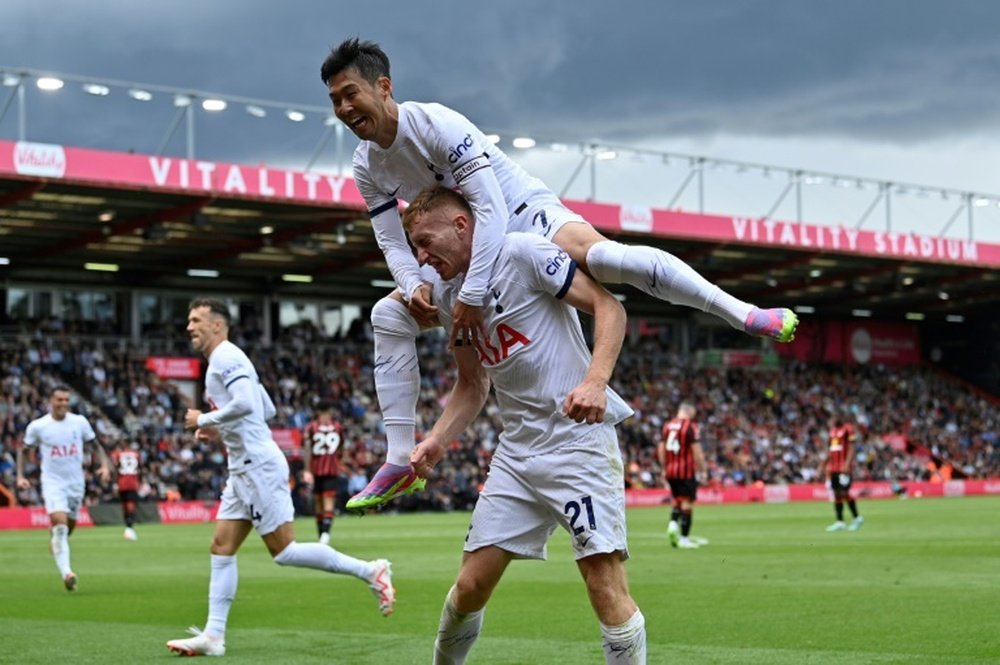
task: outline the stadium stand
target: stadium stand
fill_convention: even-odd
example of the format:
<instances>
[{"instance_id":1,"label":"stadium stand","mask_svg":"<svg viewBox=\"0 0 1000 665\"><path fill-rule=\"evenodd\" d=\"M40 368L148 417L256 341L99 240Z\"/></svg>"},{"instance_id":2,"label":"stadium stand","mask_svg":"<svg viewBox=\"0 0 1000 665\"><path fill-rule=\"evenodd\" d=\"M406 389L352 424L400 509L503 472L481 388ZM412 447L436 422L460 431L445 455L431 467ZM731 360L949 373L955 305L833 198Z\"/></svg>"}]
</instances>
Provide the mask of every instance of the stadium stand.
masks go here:
<instances>
[{"instance_id":1,"label":"stadium stand","mask_svg":"<svg viewBox=\"0 0 1000 665\"><path fill-rule=\"evenodd\" d=\"M673 353L656 337L646 338L623 353L614 381L615 388L629 399L637 415L618 428L627 464L627 484L634 488L660 487L662 482L653 451L659 430L683 397L696 400L712 486L814 482L824 453L827 417L836 412L855 420L861 432L858 480L913 481L939 479L944 468L951 479L1000 477L1000 401L933 367L836 366L790 362L761 369L698 367L693 356ZM45 412L47 388L61 381L75 387L79 400L72 408L90 417L103 444L109 448L122 437L142 452L142 500L216 499L224 481L225 461L222 451L183 432L181 425L188 400L174 385L145 368L147 354L186 346L184 338L149 341L136 345L121 337L69 334L66 323L48 318L7 337L0 353L0 482L14 495L14 454L29 420ZM377 468L385 447L379 412L373 398L370 331L363 325L354 326L350 335L330 338L308 323L288 327L270 344L250 342L238 331L279 409L273 426L300 430L313 416L313 408L321 399L331 402L346 428L345 481L365 479ZM451 445L446 462L424 492L396 502L399 510L463 510L471 508L486 474L500 426L492 400L469 432ZM429 427L450 387L452 372L441 335L431 332L421 337L422 387L418 410L418 431ZM102 486L88 473L88 502L115 500L114 483ZM38 487L15 493L20 505L40 505ZM298 501L301 512L310 511L309 501ZM300 483L301 463L292 468Z\"/></svg>"},{"instance_id":2,"label":"stadium stand","mask_svg":"<svg viewBox=\"0 0 1000 665\"><path fill-rule=\"evenodd\" d=\"M146 369L148 357L191 357L184 331L187 298L207 290L231 303L239 345L248 350L280 409L275 427L296 431L309 420L318 399L334 402L349 440L344 483L362 486L386 448L370 374L372 345L366 309L386 292L389 274L353 182L346 176L28 142L0 140L0 234L5 240L0 270L0 484L0 502L39 505L37 486L15 495L13 458L27 421L45 411L47 389L55 382L68 382L79 394L74 409L89 416L105 445L123 437L142 451L144 499L215 499L226 463L219 449L196 442L179 427L184 409L199 391L192 380L186 390ZM1000 475L997 442L1000 383L1000 321L993 306L1000 298L1000 245L970 239L922 236L891 229L853 228L722 214L607 204L589 200L566 202L613 239L636 235L673 253L741 298L766 306L800 304L804 322L781 358L741 333L711 325L693 311L674 311L634 289L622 293L630 318L629 341L615 377L615 389L632 401L637 414L620 428L632 488L661 484L652 451L658 429L682 398L696 399L713 483L722 487L769 483L806 483L815 478L829 412L849 413L862 432L862 479L988 478ZM447 462L425 492L398 502L399 509L464 509L474 502L499 434L492 402L468 433L452 445ZM450 385L451 369L440 336L424 336L418 430L430 426ZM732 348L753 356L753 368L704 360ZM113 487L90 487L89 500L113 499ZM874 353L889 350L907 356L903 362L881 363ZM226 177L190 179L194 171Z\"/></svg>"}]
</instances>

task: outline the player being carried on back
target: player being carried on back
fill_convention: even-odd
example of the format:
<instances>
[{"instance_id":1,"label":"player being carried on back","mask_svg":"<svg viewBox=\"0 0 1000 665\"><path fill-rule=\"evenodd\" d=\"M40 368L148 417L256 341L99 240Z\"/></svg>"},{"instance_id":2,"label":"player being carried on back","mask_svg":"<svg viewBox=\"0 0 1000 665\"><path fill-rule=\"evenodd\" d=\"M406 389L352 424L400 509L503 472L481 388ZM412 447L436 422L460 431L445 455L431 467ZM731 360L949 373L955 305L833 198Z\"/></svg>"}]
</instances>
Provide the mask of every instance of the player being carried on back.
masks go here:
<instances>
[{"instance_id":1,"label":"player being carried on back","mask_svg":"<svg viewBox=\"0 0 1000 665\"><path fill-rule=\"evenodd\" d=\"M424 486L408 462L415 443L416 405L420 382L415 339L421 328L438 325L430 289L431 273L422 272L407 242L400 220L399 199L410 202L422 189L435 184L459 191L468 201L477 221L471 262L452 314L451 343L461 338L468 343L485 336L482 307L489 296L485 282L508 231L532 232L560 246L586 273L603 284L627 283L658 299L712 313L741 331L783 342L792 340L798 320L789 308L760 309L723 291L675 256L653 247L625 245L605 238L582 217L565 207L554 192L511 160L462 114L438 103L395 102L388 57L377 43L350 38L333 49L320 67L336 116L361 140L352 158L355 182L366 203L377 241L399 289L376 303L371 312L375 347L374 380L385 425L388 448L387 459L365 489L347 501L348 509L366 509Z\"/></svg>"}]
</instances>

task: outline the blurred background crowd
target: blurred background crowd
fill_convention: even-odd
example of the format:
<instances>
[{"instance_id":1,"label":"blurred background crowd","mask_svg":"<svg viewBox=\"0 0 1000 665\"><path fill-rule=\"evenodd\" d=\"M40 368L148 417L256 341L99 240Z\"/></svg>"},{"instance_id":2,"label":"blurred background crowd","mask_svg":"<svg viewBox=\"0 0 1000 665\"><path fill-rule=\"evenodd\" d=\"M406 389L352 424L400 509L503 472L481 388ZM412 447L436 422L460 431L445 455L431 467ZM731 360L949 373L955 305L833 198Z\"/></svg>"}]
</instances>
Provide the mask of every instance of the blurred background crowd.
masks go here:
<instances>
[{"instance_id":1,"label":"blurred background crowd","mask_svg":"<svg viewBox=\"0 0 1000 665\"><path fill-rule=\"evenodd\" d=\"M674 416L681 399L694 400L712 486L816 482L825 453L829 420L835 416L857 425L860 443L854 479L899 481L1000 477L1000 401L929 365L903 368L785 364L765 369L705 368L668 350L656 338L640 338L625 346L612 385L632 405L636 415L619 426L628 487L663 487L654 449L663 424ZM225 480L225 455L219 446L198 441L182 427L184 410L193 405L180 389L146 369L147 355L191 355L183 333L134 345L120 338L81 333L63 322L47 318L6 334L0 347L0 480L3 504L40 505L37 467L27 466L32 489L15 491L15 457L28 421L47 413L49 389L59 383L74 389L72 410L87 416L108 452L118 445L139 450L142 462L140 497L146 500L215 500ZM372 379L372 342L366 325L355 325L346 335L330 338L308 323L286 328L272 343L235 331L233 340L248 352L279 409L272 427L303 430L320 402L329 402L346 430L339 504L364 486L384 458L385 440ZM424 492L393 502L398 510L465 510L475 502L499 436L500 421L493 398L473 426L451 445L447 457ZM428 431L441 409L454 376L443 336L432 331L420 339L422 388L418 408L418 431ZM302 460L294 453L290 459L296 508L303 514L311 513L310 487L302 481ZM89 468L87 502L116 500L114 480L102 485Z\"/></svg>"}]
</instances>

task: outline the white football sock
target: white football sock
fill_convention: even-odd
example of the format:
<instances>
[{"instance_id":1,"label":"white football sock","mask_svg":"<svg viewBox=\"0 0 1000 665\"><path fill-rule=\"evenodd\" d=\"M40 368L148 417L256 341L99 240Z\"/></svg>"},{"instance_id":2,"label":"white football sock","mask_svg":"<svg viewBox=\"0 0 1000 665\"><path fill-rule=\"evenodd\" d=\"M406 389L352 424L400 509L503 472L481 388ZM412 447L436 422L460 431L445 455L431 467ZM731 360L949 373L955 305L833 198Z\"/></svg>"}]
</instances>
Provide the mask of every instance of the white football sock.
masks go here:
<instances>
[{"instance_id":1,"label":"white football sock","mask_svg":"<svg viewBox=\"0 0 1000 665\"><path fill-rule=\"evenodd\" d=\"M346 574L368 581L372 575L372 563L354 558L339 552L331 547L317 543L298 543L293 541L273 559L278 565L318 569L333 573Z\"/></svg>"},{"instance_id":2,"label":"white football sock","mask_svg":"<svg viewBox=\"0 0 1000 665\"><path fill-rule=\"evenodd\" d=\"M644 617L639 609L621 626L607 626L601 622L601 628L605 658L608 665L646 665L646 634Z\"/></svg>"},{"instance_id":3,"label":"white football sock","mask_svg":"<svg viewBox=\"0 0 1000 665\"><path fill-rule=\"evenodd\" d=\"M454 585L447 594L441 616L437 638L435 644L434 665L460 665L464 663L470 650L481 632L485 608L471 613L459 613L453 604L452 599L455 589Z\"/></svg>"},{"instance_id":4,"label":"white football sock","mask_svg":"<svg viewBox=\"0 0 1000 665\"><path fill-rule=\"evenodd\" d=\"M70 550L68 542L68 538L69 530L67 525L60 524L52 527L51 532L51 539L52 553L61 575L64 577L71 572L70 561Z\"/></svg>"},{"instance_id":5,"label":"white football sock","mask_svg":"<svg viewBox=\"0 0 1000 665\"><path fill-rule=\"evenodd\" d=\"M204 632L214 638L224 639L226 631L228 615L236 594L238 583L238 574L237 557L233 555L213 555L211 557L211 570L209 590L209 611L208 618Z\"/></svg>"},{"instance_id":6,"label":"white football sock","mask_svg":"<svg viewBox=\"0 0 1000 665\"><path fill-rule=\"evenodd\" d=\"M408 465L410 455L415 445L415 433L416 409L420 380L415 338L419 333L419 327L403 304L389 297L385 297L378 301L372 309L371 318L374 334L375 357L373 370L376 392L385 425L388 449L387 462L399 465Z\"/></svg>"},{"instance_id":7,"label":"white football sock","mask_svg":"<svg viewBox=\"0 0 1000 665\"><path fill-rule=\"evenodd\" d=\"M745 322L754 306L732 296L707 280L682 260L664 251L650 247L626 245L614 241L606 240L593 244L586 257L587 268L596 279L604 284L627 283L659 299L705 311L721 318L738 330L745 330Z\"/></svg>"}]
</instances>

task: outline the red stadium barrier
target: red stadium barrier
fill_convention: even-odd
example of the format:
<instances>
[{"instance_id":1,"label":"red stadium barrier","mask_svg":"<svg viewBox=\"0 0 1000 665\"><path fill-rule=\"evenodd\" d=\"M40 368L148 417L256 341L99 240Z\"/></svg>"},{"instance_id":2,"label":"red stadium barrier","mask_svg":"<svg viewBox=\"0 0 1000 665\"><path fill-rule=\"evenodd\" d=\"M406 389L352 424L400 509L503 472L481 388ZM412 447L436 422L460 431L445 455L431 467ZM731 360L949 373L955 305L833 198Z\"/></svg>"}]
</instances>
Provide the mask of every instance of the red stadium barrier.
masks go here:
<instances>
[{"instance_id":1,"label":"red stadium barrier","mask_svg":"<svg viewBox=\"0 0 1000 665\"><path fill-rule=\"evenodd\" d=\"M163 502L156 504L160 523L193 523L214 521L218 508L218 502L179 501L181 502ZM37 507L24 507L0 508L0 530L16 529L47 528L51 525L44 507ZM81 508L77 526L94 527L94 521L86 508Z\"/></svg>"},{"instance_id":2,"label":"red stadium barrier","mask_svg":"<svg viewBox=\"0 0 1000 665\"><path fill-rule=\"evenodd\" d=\"M722 504L762 502L767 503L783 503L793 501L826 501L831 499L826 485L816 483L797 485L744 486L719 488L703 487L698 489L698 504ZM1000 495L1000 478L982 480L954 480L941 483L921 482L905 482L901 484L909 497L954 497L984 495ZM214 521L218 508L218 502L179 501L157 503L160 523L194 523ZM16 507L12 508L0 508L0 530L15 529L48 528L50 523L44 507ZM626 490L626 506L631 507L661 506L670 502L670 492L665 489ZM890 482L860 482L853 483L852 495L865 498L889 498L897 496ZM86 508L81 508L78 526L89 527L95 524Z\"/></svg>"},{"instance_id":3,"label":"red stadium barrier","mask_svg":"<svg viewBox=\"0 0 1000 665\"><path fill-rule=\"evenodd\" d=\"M45 507L38 507L24 507L0 508L0 530L13 529L50 528L50 521ZM82 507L79 512L77 524L78 527L88 527L95 526L86 507Z\"/></svg>"},{"instance_id":4,"label":"red stadium barrier","mask_svg":"<svg viewBox=\"0 0 1000 665\"><path fill-rule=\"evenodd\" d=\"M209 522L214 521L219 507L218 502L209 503L194 501L182 501L178 502L161 502L157 504L160 523L186 523Z\"/></svg>"},{"instance_id":5,"label":"red stadium barrier","mask_svg":"<svg viewBox=\"0 0 1000 665\"><path fill-rule=\"evenodd\" d=\"M830 501L830 492L824 484L786 485L744 486L716 488L704 487L698 489L698 504L745 503L757 502L772 503L783 503L791 501ZM1000 478L983 480L954 480L941 483L923 482L905 482L900 484L909 497L950 497L984 495L1000 495ZM626 505L630 507L660 506L670 502L670 492L666 489L626 490ZM889 498L897 496L890 482L861 481L852 484L852 495L865 498Z\"/></svg>"}]
</instances>

